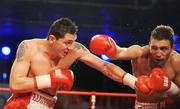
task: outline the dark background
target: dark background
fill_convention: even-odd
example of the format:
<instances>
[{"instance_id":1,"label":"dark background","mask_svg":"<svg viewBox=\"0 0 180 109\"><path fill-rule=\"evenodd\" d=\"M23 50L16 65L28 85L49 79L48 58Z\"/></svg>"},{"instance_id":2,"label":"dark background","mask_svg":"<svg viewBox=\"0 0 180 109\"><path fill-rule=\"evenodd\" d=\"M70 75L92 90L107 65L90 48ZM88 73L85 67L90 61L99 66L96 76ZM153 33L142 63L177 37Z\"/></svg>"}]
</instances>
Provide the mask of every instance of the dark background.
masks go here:
<instances>
[{"instance_id":1,"label":"dark background","mask_svg":"<svg viewBox=\"0 0 180 109\"><path fill-rule=\"evenodd\" d=\"M174 29L175 33L174 41L175 43L175 49L180 53L180 7L180 0L0 0L0 48L4 46L4 45L8 45L12 49L10 56L5 57L0 53L0 87L8 87L8 80L11 67L15 57L15 53L18 46L21 41L25 39L38 38L46 38L49 27L53 21L59 18L64 17L68 17L74 21L79 27L78 37L77 41L83 44L88 48L89 42L92 36L96 34L106 34L112 37L116 42L119 46L127 47L133 44L138 44L142 46L148 44L148 41L150 33L156 26L161 24L170 25ZM71 67L74 73L75 78L75 82L72 90L83 91L113 92L126 93L134 93L134 91L128 87L121 84L113 81L102 74L96 70L91 68L87 66L81 62L77 61ZM132 109L134 102L134 98L122 97L97 97L97 109L117 109L121 108ZM59 102L57 103L55 108L68 109L85 109L89 108L89 96L76 96L68 95L68 97L59 95L58 97ZM131 73L131 68L130 61L125 61L120 60L116 61L109 61L119 66L125 70ZM0 92L0 108L1 108L10 94L6 92ZM7 79L3 79L4 71L7 75ZM169 105L171 109L171 105Z\"/></svg>"},{"instance_id":2,"label":"dark background","mask_svg":"<svg viewBox=\"0 0 180 109\"><path fill-rule=\"evenodd\" d=\"M148 40L151 30L155 28L157 25L164 24L169 25L174 28L175 34L175 38L176 50L180 53L180 37L179 39L180 31L180 7L180 0L0 0L0 47L4 45L9 45L12 49L10 57L6 58L0 57L0 82L7 84L9 79L3 81L1 73L3 72L7 72L9 77L10 69L14 59L16 50L20 42L25 39L38 38L44 38L47 36L47 32L51 23L55 20L62 17L68 17L74 21L79 27L78 37L77 41L83 44L88 48L89 42L91 37L96 34L106 34L110 36L115 40L118 45L122 46L127 47L133 44L138 44L142 46L148 44ZM73 64L72 68L75 74L75 82L73 90L99 91L114 92L134 92L130 88L118 83L113 81L102 74L78 61ZM126 71L131 73L130 61L110 61L113 63L121 67Z\"/></svg>"}]
</instances>

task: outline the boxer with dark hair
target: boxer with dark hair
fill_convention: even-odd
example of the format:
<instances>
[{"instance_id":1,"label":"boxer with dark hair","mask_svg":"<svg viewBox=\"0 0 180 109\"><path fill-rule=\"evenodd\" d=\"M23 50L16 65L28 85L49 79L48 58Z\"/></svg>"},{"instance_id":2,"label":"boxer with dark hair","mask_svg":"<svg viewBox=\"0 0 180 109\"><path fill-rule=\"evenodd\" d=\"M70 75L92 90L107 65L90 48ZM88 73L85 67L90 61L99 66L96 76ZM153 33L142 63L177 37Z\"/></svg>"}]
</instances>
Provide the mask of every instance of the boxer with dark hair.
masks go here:
<instances>
[{"instance_id":1,"label":"boxer with dark hair","mask_svg":"<svg viewBox=\"0 0 180 109\"><path fill-rule=\"evenodd\" d=\"M180 70L178 66L179 66L180 62L180 54L179 54L175 51L174 50L174 46L173 39L174 33L173 29L169 26L165 25L158 25L151 33L150 38L149 45L147 45L142 47L138 45L133 45L127 48L122 47L118 46L112 38L106 35L96 35L91 39L90 46L90 50L94 53L98 55L102 54L106 54L108 56L112 59L117 60L131 60L132 64L133 75L137 77L137 79L135 83L135 88L137 96L135 104L135 109L164 109L165 107L165 98L168 96L176 96L176 97L180 96L179 88L180 86Z\"/></svg>"},{"instance_id":2,"label":"boxer with dark hair","mask_svg":"<svg viewBox=\"0 0 180 109\"><path fill-rule=\"evenodd\" d=\"M46 39L35 39L25 40L21 42L19 46L16 54L16 58L14 61L11 71L10 77L10 81L9 85L12 93L12 95L7 102L4 107L4 109L53 109L54 106L57 100L56 93L57 95L57 90L69 90L72 88L74 80L73 72L69 68L76 60L80 60L91 67L97 69L105 75L111 78L116 81L121 82L124 80L128 81L123 83L129 85L130 87L134 87L134 83L122 78L129 78L133 80L137 78L127 73L117 66L102 60L96 56L89 52L87 48L80 43L76 42L77 36L77 27L74 22L67 18L62 18L53 22L49 30L48 35Z\"/></svg>"}]
</instances>

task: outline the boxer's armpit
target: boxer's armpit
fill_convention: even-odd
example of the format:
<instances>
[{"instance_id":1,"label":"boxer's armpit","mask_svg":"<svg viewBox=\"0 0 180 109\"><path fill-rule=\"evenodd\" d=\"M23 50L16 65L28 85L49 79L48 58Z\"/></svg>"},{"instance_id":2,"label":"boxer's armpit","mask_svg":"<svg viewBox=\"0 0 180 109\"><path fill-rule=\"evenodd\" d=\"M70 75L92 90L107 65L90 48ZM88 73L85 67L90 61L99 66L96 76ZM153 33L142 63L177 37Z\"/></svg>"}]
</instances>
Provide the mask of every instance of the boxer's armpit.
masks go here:
<instances>
[{"instance_id":1,"label":"boxer's armpit","mask_svg":"<svg viewBox=\"0 0 180 109\"><path fill-rule=\"evenodd\" d=\"M18 62L23 60L23 57L26 51L27 45L25 41L23 41L19 46L16 53L16 58Z\"/></svg>"}]
</instances>

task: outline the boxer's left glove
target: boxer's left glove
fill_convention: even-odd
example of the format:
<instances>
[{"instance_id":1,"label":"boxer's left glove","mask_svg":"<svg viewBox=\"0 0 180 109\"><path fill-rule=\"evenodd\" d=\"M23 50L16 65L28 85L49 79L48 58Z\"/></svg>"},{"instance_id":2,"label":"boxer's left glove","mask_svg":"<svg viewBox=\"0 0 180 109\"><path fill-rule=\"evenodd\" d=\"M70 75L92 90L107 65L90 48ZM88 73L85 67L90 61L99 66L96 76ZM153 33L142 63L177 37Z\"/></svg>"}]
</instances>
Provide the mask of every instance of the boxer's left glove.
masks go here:
<instances>
[{"instance_id":1,"label":"boxer's left glove","mask_svg":"<svg viewBox=\"0 0 180 109\"><path fill-rule=\"evenodd\" d=\"M62 90L70 90L72 88L74 81L74 76L72 71L68 69L58 69L50 71L50 73L46 75L35 76L34 79L34 84L35 90L46 88L60 88Z\"/></svg>"},{"instance_id":2,"label":"boxer's left glove","mask_svg":"<svg viewBox=\"0 0 180 109\"><path fill-rule=\"evenodd\" d=\"M112 56L116 54L116 44L114 40L110 37L106 35L100 34L98 35L96 35L91 38L90 42L89 47L92 52L97 55L101 55L104 54L108 56Z\"/></svg>"}]
</instances>

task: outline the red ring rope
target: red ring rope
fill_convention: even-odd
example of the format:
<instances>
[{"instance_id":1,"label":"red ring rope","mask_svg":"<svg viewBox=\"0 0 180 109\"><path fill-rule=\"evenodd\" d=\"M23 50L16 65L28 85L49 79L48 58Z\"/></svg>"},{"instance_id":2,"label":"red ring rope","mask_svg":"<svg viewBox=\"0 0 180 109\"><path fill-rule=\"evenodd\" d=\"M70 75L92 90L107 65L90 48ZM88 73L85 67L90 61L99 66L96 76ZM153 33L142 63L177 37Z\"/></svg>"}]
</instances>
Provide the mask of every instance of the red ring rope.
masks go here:
<instances>
[{"instance_id":1,"label":"red ring rope","mask_svg":"<svg viewBox=\"0 0 180 109\"><path fill-rule=\"evenodd\" d=\"M103 92L99 92L91 91L93 92L83 91L59 91L56 93L60 94L64 94L79 95L90 95L91 96L90 101L90 109L96 109L96 105L95 107L96 101L96 96L112 96L127 97L136 97L136 94L124 93L115 93ZM10 90L10 88L0 88L0 92L9 92Z\"/></svg>"},{"instance_id":2,"label":"red ring rope","mask_svg":"<svg viewBox=\"0 0 180 109\"><path fill-rule=\"evenodd\" d=\"M99 92L91 91L93 92L83 91L58 91L58 94L65 94L80 95L89 95L104 96L113 96L128 97L136 97L136 94L131 94L133 93L129 94L131 93L115 93L103 92ZM11 90L8 88L0 88L0 92L8 92Z\"/></svg>"}]
</instances>

